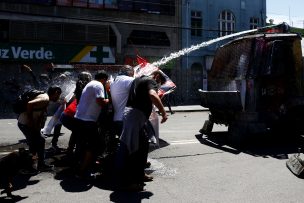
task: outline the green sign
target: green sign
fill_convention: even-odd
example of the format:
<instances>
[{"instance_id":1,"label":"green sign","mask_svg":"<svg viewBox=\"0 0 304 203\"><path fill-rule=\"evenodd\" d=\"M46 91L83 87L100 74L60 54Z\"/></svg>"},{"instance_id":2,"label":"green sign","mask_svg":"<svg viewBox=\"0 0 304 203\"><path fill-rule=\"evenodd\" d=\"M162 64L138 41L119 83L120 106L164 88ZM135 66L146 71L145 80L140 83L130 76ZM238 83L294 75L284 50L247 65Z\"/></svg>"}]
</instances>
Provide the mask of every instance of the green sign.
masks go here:
<instances>
[{"instance_id":1,"label":"green sign","mask_svg":"<svg viewBox=\"0 0 304 203\"><path fill-rule=\"evenodd\" d=\"M74 45L62 45L40 44L34 44L12 43L5 44L0 44L0 61L29 61L63 63L85 63L108 64L115 64L114 49L109 47L100 46Z\"/></svg>"}]
</instances>

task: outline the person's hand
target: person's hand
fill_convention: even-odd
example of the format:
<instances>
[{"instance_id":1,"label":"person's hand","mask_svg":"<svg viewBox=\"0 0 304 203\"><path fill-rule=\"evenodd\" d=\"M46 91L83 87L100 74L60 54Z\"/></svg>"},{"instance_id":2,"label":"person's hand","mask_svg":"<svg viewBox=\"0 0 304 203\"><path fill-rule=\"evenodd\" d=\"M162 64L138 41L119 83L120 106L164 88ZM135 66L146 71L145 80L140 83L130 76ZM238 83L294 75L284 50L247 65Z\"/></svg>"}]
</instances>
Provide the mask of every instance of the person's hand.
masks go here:
<instances>
[{"instance_id":1,"label":"person's hand","mask_svg":"<svg viewBox=\"0 0 304 203\"><path fill-rule=\"evenodd\" d=\"M30 72L32 72L32 69L27 65L22 65L22 67L25 71Z\"/></svg>"},{"instance_id":2,"label":"person's hand","mask_svg":"<svg viewBox=\"0 0 304 203\"><path fill-rule=\"evenodd\" d=\"M161 123L162 123L166 122L168 118L166 113L164 114L162 114L162 118Z\"/></svg>"}]
</instances>

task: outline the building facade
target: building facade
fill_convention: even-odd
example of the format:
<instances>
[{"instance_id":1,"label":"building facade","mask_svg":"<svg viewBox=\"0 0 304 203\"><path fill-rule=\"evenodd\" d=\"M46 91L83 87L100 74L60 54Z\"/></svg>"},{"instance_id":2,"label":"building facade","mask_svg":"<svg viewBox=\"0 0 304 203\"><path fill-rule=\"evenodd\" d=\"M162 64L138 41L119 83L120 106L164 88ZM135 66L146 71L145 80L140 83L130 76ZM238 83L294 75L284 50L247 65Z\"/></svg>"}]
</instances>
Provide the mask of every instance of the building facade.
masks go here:
<instances>
[{"instance_id":1,"label":"building facade","mask_svg":"<svg viewBox=\"0 0 304 203\"><path fill-rule=\"evenodd\" d=\"M252 29L259 27L265 26L266 22L266 0L186 0L182 0L182 49L185 48L200 44L219 37L234 33ZM185 97L189 98L188 103L198 103L199 97L197 89L207 89L206 79L212 63L214 54L217 48L226 41L220 41L218 42L189 53L181 57L181 69L187 76L182 85L184 87Z\"/></svg>"},{"instance_id":2,"label":"building facade","mask_svg":"<svg viewBox=\"0 0 304 203\"><path fill-rule=\"evenodd\" d=\"M21 64L27 64L31 66L34 72L38 75L48 74L51 63L58 64L94 64L108 66L126 64L137 65L136 56L137 54L151 62L155 62L170 54L213 39L229 34L266 25L266 0L151 0L147 1L137 0L0 0L0 78L3 86L8 86L1 89L10 89L16 76L22 73L20 69ZM216 48L220 46L223 41L186 53L161 66L162 70L170 76L177 86L175 93L175 104L199 104L199 97L197 89L206 89L206 83L207 73L210 68ZM0 92L0 95L4 96L4 103L9 103L5 93ZM22 79L31 80L31 76L21 75Z\"/></svg>"},{"instance_id":3,"label":"building facade","mask_svg":"<svg viewBox=\"0 0 304 203\"><path fill-rule=\"evenodd\" d=\"M21 74L20 66L25 63L31 66L36 75L44 75L49 73L51 63L68 65L83 64L111 66L124 64L137 65L136 56L139 55L151 62L159 60L164 56L180 49L181 39L180 24L181 0L151 0L147 1L129 0L0 0L0 57L1 61L0 68L2 86L8 86L2 89L12 89L11 85L12 81L20 80L16 76ZM179 70L180 64L179 60L174 60L161 67L174 81L180 80L181 74ZM6 98L6 93L0 92L4 97L5 103L9 103ZM26 80L32 80L29 75ZM6 108L4 104L1 109ZM20 77L24 79L28 76Z\"/></svg>"}]
</instances>

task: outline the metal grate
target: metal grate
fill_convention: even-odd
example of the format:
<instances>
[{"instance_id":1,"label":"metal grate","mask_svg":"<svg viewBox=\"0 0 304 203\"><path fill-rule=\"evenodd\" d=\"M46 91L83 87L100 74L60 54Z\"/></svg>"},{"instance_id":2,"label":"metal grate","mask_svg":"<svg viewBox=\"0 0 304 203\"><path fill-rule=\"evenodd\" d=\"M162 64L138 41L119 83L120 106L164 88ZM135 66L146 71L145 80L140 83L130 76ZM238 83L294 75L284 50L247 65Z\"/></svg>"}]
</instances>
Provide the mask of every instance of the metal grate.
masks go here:
<instances>
[{"instance_id":1,"label":"metal grate","mask_svg":"<svg viewBox=\"0 0 304 203\"><path fill-rule=\"evenodd\" d=\"M36 37L36 28L35 24L31 22L13 21L12 20L10 27L10 38L13 40L34 40Z\"/></svg>"},{"instance_id":2,"label":"metal grate","mask_svg":"<svg viewBox=\"0 0 304 203\"><path fill-rule=\"evenodd\" d=\"M209 75L210 78L233 79L241 78L246 76L248 67L249 66L251 49L252 45L252 41L248 39L245 43L241 42L237 42L234 44L220 48L217 52L210 72Z\"/></svg>"},{"instance_id":3,"label":"metal grate","mask_svg":"<svg viewBox=\"0 0 304 203\"><path fill-rule=\"evenodd\" d=\"M100 25L88 25L87 28L87 41L93 43L104 45L108 45L109 43L109 26L105 25L104 26Z\"/></svg>"},{"instance_id":4,"label":"metal grate","mask_svg":"<svg viewBox=\"0 0 304 203\"><path fill-rule=\"evenodd\" d=\"M50 42L53 41L58 41L62 40L62 28L61 24L45 23L37 23L37 40Z\"/></svg>"},{"instance_id":5,"label":"metal grate","mask_svg":"<svg viewBox=\"0 0 304 203\"><path fill-rule=\"evenodd\" d=\"M250 55L252 47L252 43L251 39L246 41L236 42L232 44L227 45L221 48L217 51L210 71L208 75L208 90L227 91L233 91L240 90L241 85L241 81L246 78L250 63L250 59L251 59Z\"/></svg>"},{"instance_id":6,"label":"metal grate","mask_svg":"<svg viewBox=\"0 0 304 203\"><path fill-rule=\"evenodd\" d=\"M86 27L85 25L77 24L64 24L63 27L63 41L69 42L73 42L84 41L86 40Z\"/></svg>"}]
</instances>

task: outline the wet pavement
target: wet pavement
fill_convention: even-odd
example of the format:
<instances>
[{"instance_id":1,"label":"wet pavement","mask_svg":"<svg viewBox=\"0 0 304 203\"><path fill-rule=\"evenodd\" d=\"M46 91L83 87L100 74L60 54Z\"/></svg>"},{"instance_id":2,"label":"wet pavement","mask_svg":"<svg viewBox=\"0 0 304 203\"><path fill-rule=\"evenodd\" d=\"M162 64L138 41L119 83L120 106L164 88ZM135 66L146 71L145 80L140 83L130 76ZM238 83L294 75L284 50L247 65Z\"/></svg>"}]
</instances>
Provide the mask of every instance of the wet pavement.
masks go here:
<instances>
[{"instance_id":1,"label":"wet pavement","mask_svg":"<svg viewBox=\"0 0 304 203\"><path fill-rule=\"evenodd\" d=\"M302 202L304 196L303 191L304 183L303 179L298 178L291 173L286 166L286 161L288 157L297 152L297 144L284 139L280 142L272 142L275 140L262 138L255 143L251 143L247 148L238 148L227 140L227 127L216 124L211 135L203 135L198 132L208 117L209 111L198 111L169 113L169 118L167 122L160 125L160 147L152 148L148 156L152 166L145 171L154 177L154 181L146 183L145 191L139 192L128 192L113 189L113 183L106 178L102 178L88 182L75 179L73 172L68 170L64 167L67 163L61 154L48 158L48 161L56 164L55 171L51 172L40 173L27 179L19 177L16 183L14 194L20 196L20 202L121 202L210 202L266 202ZM70 132L63 129L63 134L59 139L60 147L66 147ZM4 201L4 197L0 195L0 202ZM16 140L24 139L21 134ZM52 139L48 136L47 143ZM18 128L12 134L17 134Z\"/></svg>"},{"instance_id":2,"label":"wet pavement","mask_svg":"<svg viewBox=\"0 0 304 203\"><path fill-rule=\"evenodd\" d=\"M0 147L0 151L4 149L17 149L25 143L24 137L18 128L16 119L0 119ZM175 112L190 112L203 111L207 111L209 110L199 105L193 105L191 106L172 106L172 111ZM165 107L165 108L169 115L170 115L170 113L168 107ZM65 132L69 133L69 131L65 129L63 129L63 133ZM48 121L50 118L49 116Z\"/></svg>"}]
</instances>

